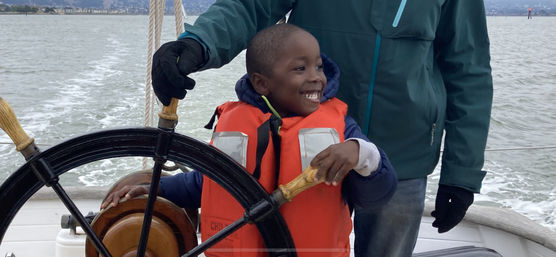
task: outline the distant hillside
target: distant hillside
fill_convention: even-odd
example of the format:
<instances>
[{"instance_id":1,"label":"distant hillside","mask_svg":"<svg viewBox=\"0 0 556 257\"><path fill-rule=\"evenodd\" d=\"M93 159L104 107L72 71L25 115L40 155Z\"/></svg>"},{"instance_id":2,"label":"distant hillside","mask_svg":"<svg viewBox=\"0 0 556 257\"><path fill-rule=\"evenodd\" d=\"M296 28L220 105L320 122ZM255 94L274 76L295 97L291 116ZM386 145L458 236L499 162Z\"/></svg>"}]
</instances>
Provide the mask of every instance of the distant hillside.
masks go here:
<instances>
[{"instance_id":1,"label":"distant hillside","mask_svg":"<svg viewBox=\"0 0 556 257\"><path fill-rule=\"evenodd\" d=\"M0 0L0 2L9 5L23 5L47 7L58 7L85 8L108 9L141 9L148 10L149 4L149 0ZM182 1L184 8L188 14L198 14L203 12L216 0L186 0ZM166 3L166 12L173 12L173 1L168 0Z\"/></svg>"},{"instance_id":2,"label":"distant hillside","mask_svg":"<svg viewBox=\"0 0 556 257\"><path fill-rule=\"evenodd\" d=\"M148 10L149 0L0 0L0 3L11 5L24 5L50 7L92 8L103 9L127 9ZM527 15L527 9L532 7L534 15L556 15L556 0L484 0L486 10L488 15ZM183 0L182 2L188 14L198 14L203 12L216 0ZM168 0L166 3L166 12L173 13L173 1Z\"/></svg>"},{"instance_id":3,"label":"distant hillside","mask_svg":"<svg viewBox=\"0 0 556 257\"><path fill-rule=\"evenodd\" d=\"M485 8L488 15L527 15L528 11L528 8L532 8L533 15L556 15L556 0L485 0Z\"/></svg>"}]
</instances>

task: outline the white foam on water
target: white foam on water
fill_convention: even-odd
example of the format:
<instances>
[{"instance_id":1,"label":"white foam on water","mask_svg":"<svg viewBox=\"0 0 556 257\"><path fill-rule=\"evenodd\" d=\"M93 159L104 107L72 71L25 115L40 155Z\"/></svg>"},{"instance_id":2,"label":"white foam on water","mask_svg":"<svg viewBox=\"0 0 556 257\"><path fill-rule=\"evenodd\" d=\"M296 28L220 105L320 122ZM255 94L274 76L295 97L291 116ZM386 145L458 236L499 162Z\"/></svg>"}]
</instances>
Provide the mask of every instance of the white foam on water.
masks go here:
<instances>
[{"instance_id":1,"label":"white foam on water","mask_svg":"<svg viewBox=\"0 0 556 257\"><path fill-rule=\"evenodd\" d=\"M115 38L107 38L108 43L106 46L108 49L104 55L99 59L90 61L88 66L92 69L81 72L78 77L70 80L74 84L78 85L81 89L89 89L83 86L100 86L104 87L107 79L113 76L122 74L121 69L117 69L116 66L124 62L123 58L124 58L128 51L126 47ZM81 92L88 92L93 90L81 90Z\"/></svg>"},{"instance_id":2,"label":"white foam on water","mask_svg":"<svg viewBox=\"0 0 556 257\"><path fill-rule=\"evenodd\" d=\"M535 182L523 176L517 175L515 170L494 161L485 161L485 169L489 171L483 182L481 194L475 194L475 201L481 204L494 205L512 209L519 213L556 231L556 218L555 214L556 206L556 190L554 189L548 192L543 189L542 192L537 191Z\"/></svg>"},{"instance_id":3,"label":"white foam on water","mask_svg":"<svg viewBox=\"0 0 556 257\"><path fill-rule=\"evenodd\" d=\"M15 158L17 165L14 167L17 167L22 164L24 163L23 159L15 149L15 145L13 144L0 144L0 163L13 163ZM14 172L15 172L15 169L0 169L0 174L1 178L3 178L0 182L2 182ZM2 136L4 137L0 137L0 142L7 143L12 141L6 136ZM18 159L15 157L21 157Z\"/></svg>"},{"instance_id":4,"label":"white foam on water","mask_svg":"<svg viewBox=\"0 0 556 257\"><path fill-rule=\"evenodd\" d=\"M108 186L114 184L117 180L126 175L136 171L140 171L142 157L125 157L127 158L110 159L97 161L86 165L81 166L71 171L77 176L80 183L86 186Z\"/></svg>"},{"instance_id":5,"label":"white foam on water","mask_svg":"<svg viewBox=\"0 0 556 257\"><path fill-rule=\"evenodd\" d=\"M483 169L488 172L483 181L480 194L475 194L474 204L481 205L501 207L511 209L551 229L556 231L556 189L537 191L535 185L539 183L519 174L511 168L506 166L502 163L487 159ZM427 201L435 201L437 186L440 176L440 165L438 165L435 170L428 178L427 193Z\"/></svg>"}]
</instances>

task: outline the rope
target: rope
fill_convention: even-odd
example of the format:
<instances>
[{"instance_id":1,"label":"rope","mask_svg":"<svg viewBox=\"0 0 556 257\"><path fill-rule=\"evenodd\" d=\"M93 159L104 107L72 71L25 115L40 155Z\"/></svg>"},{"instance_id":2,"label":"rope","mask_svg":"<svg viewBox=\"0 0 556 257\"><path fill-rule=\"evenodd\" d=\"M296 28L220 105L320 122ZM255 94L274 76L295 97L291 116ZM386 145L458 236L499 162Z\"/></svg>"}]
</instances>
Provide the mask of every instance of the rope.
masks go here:
<instances>
[{"instance_id":1,"label":"rope","mask_svg":"<svg viewBox=\"0 0 556 257\"><path fill-rule=\"evenodd\" d=\"M0 145L14 145L14 146L16 145L12 142L0 142ZM40 146L44 146L48 147L52 145L51 144L47 144L37 143L35 141L35 145Z\"/></svg>"},{"instance_id":2,"label":"rope","mask_svg":"<svg viewBox=\"0 0 556 257\"><path fill-rule=\"evenodd\" d=\"M183 8L183 6L181 0L174 0L174 13L176 28L176 37L178 37L183 33L184 29L184 24L183 19L185 16L185 11Z\"/></svg>"},{"instance_id":3,"label":"rope","mask_svg":"<svg viewBox=\"0 0 556 257\"><path fill-rule=\"evenodd\" d=\"M153 121L152 94L152 79L151 75L153 50L154 34L156 19L156 4L157 0L150 0L149 17L148 47L147 60L146 78L145 95L145 107L144 126L153 126Z\"/></svg>"},{"instance_id":4,"label":"rope","mask_svg":"<svg viewBox=\"0 0 556 257\"><path fill-rule=\"evenodd\" d=\"M165 1L166 0L158 0L156 3L156 7L155 12L156 10L155 17L156 21L155 26L155 51L160 47L161 37L162 26L164 17Z\"/></svg>"},{"instance_id":5,"label":"rope","mask_svg":"<svg viewBox=\"0 0 556 257\"><path fill-rule=\"evenodd\" d=\"M485 149L485 152L490 151L505 151L524 150L537 150L552 149L556 149L556 145L554 146L541 146L523 147L518 147L500 148L493 148Z\"/></svg>"},{"instance_id":6,"label":"rope","mask_svg":"<svg viewBox=\"0 0 556 257\"><path fill-rule=\"evenodd\" d=\"M153 111L152 104L153 106L151 84L152 86L152 79L151 75L153 50L154 34L154 28L157 21L155 20L156 8L156 4L157 0L150 0L149 7L149 30L148 34L147 65L146 74L145 97L145 105L144 126L153 126ZM142 158L142 170L146 169L147 165L147 158Z\"/></svg>"},{"instance_id":7,"label":"rope","mask_svg":"<svg viewBox=\"0 0 556 257\"><path fill-rule=\"evenodd\" d=\"M544 146L540 146L522 147L518 147L498 148L493 148L485 149L485 152L505 151L512 151L531 150L543 150L556 149L556 145L548 145ZM15 145L11 142L0 142L0 145ZM36 145L41 146L51 146L51 144L45 144L35 143Z\"/></svg>"},{"instance_id":8,"label":"rope","mask_svg":"<svg viewBox=\"0 0 556 257\"><path fill-rule=\"evenodd\" d=\"M152 91L152 79L151 75L153 54L160 46L164 16L165 4L166 0L150 0L149 15L148 49L147 58L146 83L145 84L145 110L144 125L147 126L153 127L155 122L154 103L157 101L155 96ZM174 8L177 38L183 31L184 27L183 23L184 11L181 0L174 0ZM142 163L142 168L146 170L148 160L147 158L143 158Z\"/></svg>"}]
</instances>

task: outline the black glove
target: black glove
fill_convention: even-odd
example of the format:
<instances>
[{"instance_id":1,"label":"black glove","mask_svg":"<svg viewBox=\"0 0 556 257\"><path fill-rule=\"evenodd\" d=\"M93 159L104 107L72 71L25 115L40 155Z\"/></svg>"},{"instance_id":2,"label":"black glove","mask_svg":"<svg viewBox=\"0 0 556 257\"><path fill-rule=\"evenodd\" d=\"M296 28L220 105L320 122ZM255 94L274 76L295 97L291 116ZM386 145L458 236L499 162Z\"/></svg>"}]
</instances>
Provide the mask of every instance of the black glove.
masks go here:
<instances>
[{"instance_id":1,"label":"black glove","mask_svg":"<svg viewBox=\"0 0 556 257\"><path fill-rule=\"evenodd\" d=\"M438 232L441 233L447 232L457 225L464 217L469 206L473 203L474 197L473 192L458 187L443 185L439 185L439 186L436 198L435 209L431 214L436 219L432 224L433 227L438 228Z\"/></svg>"},{"instance_id":2,"label":"black glove","mask_svg":"<svg viewBox=\"0 0 556 257\"><path fill-rule=\"evenodd\" d=\"M202 46L196 40L189 38L185 38L163 44L155 53L153 57L152 76L152 83L154 91L159 100L166 106L170 104L170 99L173 98L183 99L186 94L186 90L194 89L195 81L187 76L192 72L196 71L204 61L204 55Z\"/></svg>"}]
</instances>

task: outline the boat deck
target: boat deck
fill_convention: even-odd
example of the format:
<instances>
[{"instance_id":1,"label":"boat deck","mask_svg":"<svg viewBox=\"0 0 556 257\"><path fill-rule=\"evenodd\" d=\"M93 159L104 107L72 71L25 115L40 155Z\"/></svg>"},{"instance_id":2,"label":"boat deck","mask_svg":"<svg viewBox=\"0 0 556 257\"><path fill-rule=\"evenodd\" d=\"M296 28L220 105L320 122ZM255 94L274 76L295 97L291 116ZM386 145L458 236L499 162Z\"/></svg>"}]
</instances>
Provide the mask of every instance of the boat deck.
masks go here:
<instances>
[{"instance_id":1,"label":"boat deck","mask_svg":"<svg viewBox=\"0 0 556 257\"><path fill-rule=\"evenodd\" d=\"M438 234L432 226L433 219L429 214L433 208L432 204L427 203L421 224L418 241L414 253L418 253L461 246L471 246L492 248L505 257L556 257L556 232L543 227L521 215L510 210L475 205L470 208L464 221L447 233ZM62 215L70 213L48 188L43 188L28 201L15 217L0 245L0 257L4 257L8 253L14 253L16 257L63 256L57 248L56 238L61 229L60 223ZM108 188L77 188L73 190L67 190L70 197L84 215L91 211L98 211L103 194ZM70 250L79 254L71 254L72 257L85 256L81 244ZM353 232L351 238L353 244Z\"/></svg>"}]
</instances>

